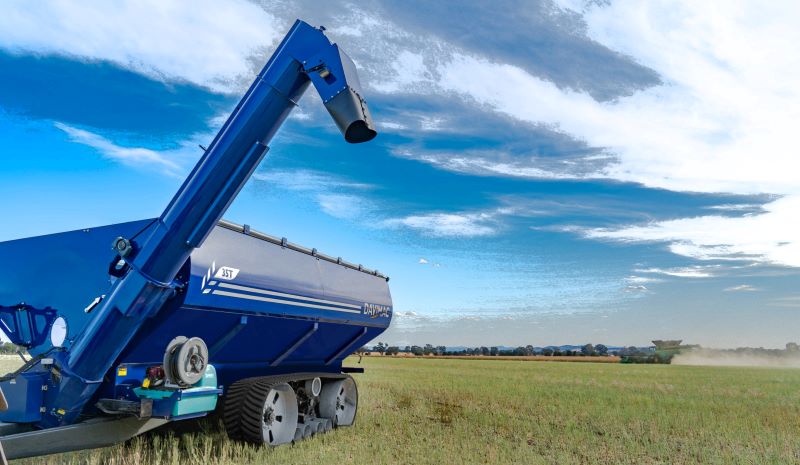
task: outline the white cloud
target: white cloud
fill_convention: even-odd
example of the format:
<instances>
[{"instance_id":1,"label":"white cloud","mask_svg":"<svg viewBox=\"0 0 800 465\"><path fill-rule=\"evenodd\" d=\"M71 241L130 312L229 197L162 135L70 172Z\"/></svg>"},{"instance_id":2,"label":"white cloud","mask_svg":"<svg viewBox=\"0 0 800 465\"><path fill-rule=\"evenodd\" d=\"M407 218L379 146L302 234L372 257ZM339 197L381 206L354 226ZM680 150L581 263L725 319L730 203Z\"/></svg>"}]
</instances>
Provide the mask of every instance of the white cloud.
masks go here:
<instances>
[{"instance_id":1,"label":"white cloud","mask_svg":"<svg viewBox=\"0 0 800 465\"><path fill-rule=\"evenodd\" d=\"M633 284L625 286L624 291L630 293L638 293L647 292L648 290L649 289L645 286L640 284Z\"/></svg>"},{"instance_id":2,"label":"white cloud","mask_svg":"<svg viewBox=\"0 0 800 465\"><path fill-rule=\"evenodd\" d=\"M388 93L392 93L400 91L406 87L415 83L429 79L430 75L424 63L424 57L419 53L415 53L409 50L403 50L395 58L391 65L395 75L395 79L383 80L372 83L372 87L381 92Z\"/></svg>"},{"instance_id":3,"label":"white cloud","mask_svg":"<svg viewBox=\"0 0 800 465\"><path fill-rule=\"evenodd\" d=\"M655 283L663 281L658 278L639 276L632 275L625 278L626 283L637 285L649 283Z\"/></svg>"},{"instance_id":4,"label":"white cloud","mask_svg":"<svg viewBox=\"0 0 800 465\"><path fill-rule=\"evenodd\" d=\"M422 161L445 170L460 173L485 176L498 176L521 177L535 179L586 179L592 176L572 173L566 171L558 172L546 170L535 166L541 164L532 159L518 158L511 155L494 151L478 150L465 150L456 152L444 151L419 150L405 147L397 147L392 150L392 154L399 157ZM566 168L566 163L561 165Z\"/></svg>"},{"instance_id":5,"label":"white cloud","mask_svg":"<svg viewBox=\"0 0 800 465\"><path fill-rule=\"evenodd\" d=\"M277 23L274 17L255 4L242 0L233 0L221 3L210 0L186 2L175 0L101 0L74 2L63 0L45 0L33 2L22 0L8 0L0 3L0 48L10 52L65 56L91 61L106 61L156 79L186 81L217 91L238 93L251 80L254 72L247 58L275 44L289 26Z\"/></svg>"},{"instance_id":6,"label":"white cloud","mask_svg":"<svg viewBox=\"0 0 800 465\"><path fill-rule=\"evenodd\" d=\"M377 122L377 125L382 129L393 131L398 131L407 130L406 126L401 123L390 121L384 121L386 120Z\"/></svg>"},{"instance_id":7,"label":"white cloud","mask_svg":"<svg viewBox=\"0 0 800 465\"><path fill-rule=\"evenodd\" d=\"M677 254L703 260L719 259L750 260L795 267L800 267L800 243L797 214L800 209L800 195L786 197L762 206L766 213L740 217L706 216L657 222L641 226L631 226L618 229L594 229L584 231L585 237L626 242L668 242L671 251Z\"/></svg>"},{"instance_id":8,"label":"white cloud","mask_svg":"<svg viewBox=\"0 0 800 465\"><path fill-rule=\"evenodd\" d=\"M420 258L418 262L420 264L428 264L429 262L428 260L424 258Z\"/></svg>"},{"instance_id":9,"label":"white cloud","mask_svg":"<svg viewBox=\"0 0 800 465\"><path fill-rule=\"evenodd\" d=\"M373 189L375 186L363 183L352 182L324 172L304 169L292 170L273 170L273 169L256 172L252 177L257 180L263 181L287 190L296 191L327 192L331 191L352 190L366 190Z\"/></svg>"},{"instance_id":10,"label":"white cloud","mask_svg":"<svg viewBox=\"0 0 800 465\"><path fill-rule=\"evenodd\" d=\"M749 292L758 291L761 289L747 284L741 284L743 285L739 285L730 287L724 289L724 291L729 292Z\"/></svg>"},{"instance_id":11,"label":"white cloud","mask_svg":"<svg viewBox=\"0 0 800 465\"><path fill-rule=\"evenodd\" d=\"M670 243L670 250L678 254L703 259L750 259L800 267L800 240L795 213L800 202L800 159L796 155L796 124L800 117L800 56L795 52L800 39L800 3L735 0L725 3L657 0L649 2L591 2L581 6L570 0L563 5L583 13L590 38L658 72L664 84L609 102L597 102L587 93L559 87L520 68L454 46L432 36L424 37L408 33L390 22L367 17L355 29L372 41L359 51L373 60L366 66L385 83L373 90L395 93L454 95L475 106L565 134L616 158L616 162L581 176L602 177L676 191L751 194L768 193L784 197L766 205L763 213L740 218L709 216L627 227L616 231L593 231L589 237L634 241L661 241ZM463 156L445 157L425 155L416 159L455 171L527 177L547 177L551 174L534 165ZM433 218L415 218L414 223L429 224Z\"/></svg>"},{"instance_id":12,"label":"white cloud","mask_svg":"<svg viewBox=\"0 0 800 465\"><path fill-rule=\"evenodd\" d=\"M496 213L480 212L476 213L434 213L419 215L414 215L383 221L387 227L396 227L401 226L417 230L425 234L437 237L470 237L489 236L497 233L495 222Z\"/></svg>"},{"instance_id":13,"label":"white cloud","mask_svg":"<svg viewBox=\"0 0 800 465\"><path fill-rule=\"evenodd\" d=\"M710 209L722 211L747 211L760 210L762 206L755 204L724 204L722 205L717 205L709 207Z\"/></svg>"},{"instance_id":14,"label":"white cloud","mask_svg":"<svg viewBox=\"0 0 800 465\"><path fill-rule=\"evenodd\" d=\"M337 218L349 220L359 219L367 215L374 210L369 201L360 196L344 194L326 193L316 195L316 199L318 204L324 213Z\"/></svg>"},{"instance_id":15,"label":"white cloud","mask_svg":"<svg viewBox=\"0 0 800 465\"><path fill-rule=\"evenodd\" d=\"M165 151L157 151L145 148L119 146L104 137L97 134L62 123L56 121L55 126L66 133L70 138L74 142L89 146L100 152L103 157L136 168L154 169L170 176L176 177L181 175L184 170L182 163L187 157L187 149L190 145L196 147L193 143L186 142L180 149ZM200 158L200 149L192 149L195 157Z\"/></svg>"},{"instance_id":16,"label":"white cloud","mask_svg":"<svg viewBox=\"0 0 800 465\"><path fill-rule=\"evenodd\" d=\"M700 265L696 266L681 267L665 268L659 268L655 267L635 270L637 273L648 274L659 274L667 276L686 278L709 278L715 276L715 272L720 269L720 265L711 265L705 266ZM650 279L645 277L639 279Z\"/></svg>"},{"instance_id":17,"label":"white cloud","mask_svg":"<svg viewBox=\"0 0 800 465\"><path fill-rule=\"evenodd\" d=\"M300 193L316 202L320 209L325 213L336 218L348 220L358 220L370 217L377 209L374 203L363 195L364 191L376 188L369 184L354 182L326 173L317 171L300 169L301 170L268 170L255 173L252 178L265 183L271 187L276 187L283 190Z\"/></svg>"}]
</instances>

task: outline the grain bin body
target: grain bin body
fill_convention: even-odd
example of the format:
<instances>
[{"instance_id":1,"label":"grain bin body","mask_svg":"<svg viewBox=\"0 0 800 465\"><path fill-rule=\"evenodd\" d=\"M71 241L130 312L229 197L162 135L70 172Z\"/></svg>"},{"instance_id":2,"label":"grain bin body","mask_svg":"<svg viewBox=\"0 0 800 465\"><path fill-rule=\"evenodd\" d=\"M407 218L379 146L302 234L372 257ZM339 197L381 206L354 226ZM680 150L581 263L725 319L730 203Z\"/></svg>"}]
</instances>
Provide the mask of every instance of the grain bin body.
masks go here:
<instances>
[{"instance_id":1,"label":"grain bin body","mask_svg":"<svg viewBox=\"0 0 800 465\"><path fill-rule=\"evenodd\" d=\"M188 286L143 325L103 378L117 379L120 366L133 376L135 366L160 365L168 342L177 336L188 333L201 338L208 344L210 361L216 369L220 385L226 386L241 378L295 372L341 372L343 358L387 329L390 322L392 305L387 278L380 274L343 261L228 222L216 226L202 246L193 252L184 268L188 273ZM113 279L106 270L114 255L108 246L117 236L130 237L148 226L153 219L49 235L0 243L0 255L16 265L0 268L0 302L23 302L37 309L50 308L67 322L66 342L60 350L69 351L71 343L85 328L93 313L85 311L95 298L109 293ZM117 383L109 382L100 387L93 400L118 396ZM48 336L42 344L31 348L31 355L49 354L54 348ZM25 419L38 418L39 404L36 410ZM93 401L84 413L95 413ZM0 419L11 420L7 413L0 413ZM16 410L13 401L9 412Z\"/></svg>"}]
</instances>

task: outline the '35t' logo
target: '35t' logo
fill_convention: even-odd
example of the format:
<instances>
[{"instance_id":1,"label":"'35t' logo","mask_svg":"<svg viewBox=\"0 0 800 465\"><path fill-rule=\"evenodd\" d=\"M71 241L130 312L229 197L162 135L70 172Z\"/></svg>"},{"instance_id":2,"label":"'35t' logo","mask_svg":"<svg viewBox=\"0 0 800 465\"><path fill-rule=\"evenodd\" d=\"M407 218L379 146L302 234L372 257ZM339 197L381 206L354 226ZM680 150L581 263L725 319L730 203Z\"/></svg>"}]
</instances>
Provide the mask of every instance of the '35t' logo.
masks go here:
<instances>
[{"instance_id":1,"label":"'35t' logo","mask_svg":"<svg viewBox=\"0 0 800 465\"><path fill-rule=\"evenodd\" d=\"M214 278L222 280L232 280L236 278L240 270L239 269L223 266L218 269L215 274Z\"/></svg>"}]
</instances>

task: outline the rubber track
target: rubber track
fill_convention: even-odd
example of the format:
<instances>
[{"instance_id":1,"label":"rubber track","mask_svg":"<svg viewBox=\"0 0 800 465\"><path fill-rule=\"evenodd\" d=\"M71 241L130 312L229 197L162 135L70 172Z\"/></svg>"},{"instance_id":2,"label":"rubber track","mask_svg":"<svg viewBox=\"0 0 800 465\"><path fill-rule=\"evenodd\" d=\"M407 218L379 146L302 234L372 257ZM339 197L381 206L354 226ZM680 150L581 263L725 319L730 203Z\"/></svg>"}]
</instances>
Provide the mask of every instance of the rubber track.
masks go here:
<instances>
[{"instance_id":1,"label":"rubber track","mask_svg":"<svg viewBox=\"0 0 800 465\"><path fill-rule=\"evenodd\" d=\"M264 444L261 429L263 406L270 389L276 384L300 381L317 377L325 379L340 379L349 378L349 375L332 373L293 373L295 374L258 377L242 379L230 385L224 397L223 421L228 437L233 440L250 442L256 444Z\"/></svg>"},{"instance_id":2,"label":"rubber track","mask_svg":"<svg viewBox=\"0 0 800 465\"><path fill-rule=\"evenodd\" d=\"M243 440L254 444L267 443L263 438L262 427L263 418L262 413L266 399L272 387L279 384L265 380L259 380L252 384L242 404L243 408L240 410L241 420L241 431Z\"/></svg>"},{"instance_id":3,"label":"rubber track","mask_svg":"<svg viewBox=\"0 0 800 465\"><path fill-rule=\"evenodd\" d=\"M241 412L242 404L253 383L258 379L256 378L247 378L230 385L224 398L223 421L226 431L230 439L239 441L243 439L241 421Z\"/></svg>"}]
</instances>

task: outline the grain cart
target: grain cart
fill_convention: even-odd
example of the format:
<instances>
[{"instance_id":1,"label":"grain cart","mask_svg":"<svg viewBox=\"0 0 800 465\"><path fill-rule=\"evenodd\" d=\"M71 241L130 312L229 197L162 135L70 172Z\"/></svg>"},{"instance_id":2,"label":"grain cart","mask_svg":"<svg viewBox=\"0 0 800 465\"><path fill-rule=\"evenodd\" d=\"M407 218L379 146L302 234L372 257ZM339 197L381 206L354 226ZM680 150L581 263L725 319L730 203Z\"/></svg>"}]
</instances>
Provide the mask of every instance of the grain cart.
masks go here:
<instances>
[{"instance_id":1,"label":"grain cart","mask_svg":"<svg viewBox=\"0 0 800 465\"><path fill-rule=\"evenodd\" d=\"M268 143L306 89L312 84L348 143L371 141L376 133L351 59L319 29L297 20L159 218L131 222L0 243L0 329L30 355L22 368L0 379L0 445L9 459L104 446L123 441L165 424L220 412L227 432L233 439L268 445L283 444L354 422L358 400L357 387L342 359L388 328L393 311L386 276L358 265L220 219L265 155Z\"/></svg>"}]
</instances>

